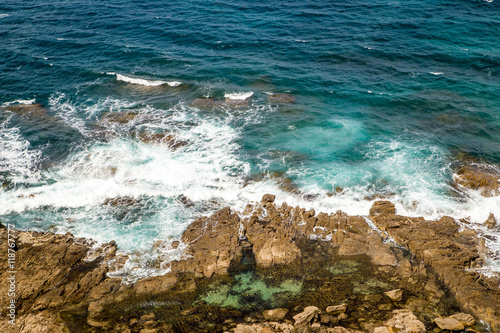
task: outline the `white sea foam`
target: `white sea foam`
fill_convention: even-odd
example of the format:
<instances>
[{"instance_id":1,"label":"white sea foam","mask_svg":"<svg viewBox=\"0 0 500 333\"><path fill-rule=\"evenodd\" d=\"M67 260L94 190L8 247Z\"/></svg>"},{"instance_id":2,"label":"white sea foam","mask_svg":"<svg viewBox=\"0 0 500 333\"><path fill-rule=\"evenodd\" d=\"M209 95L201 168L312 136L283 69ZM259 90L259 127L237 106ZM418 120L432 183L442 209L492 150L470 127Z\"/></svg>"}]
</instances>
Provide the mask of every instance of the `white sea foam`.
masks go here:
<instances>
[{"instance_id":1,"label":"white sea foam","mask_svg":"<svg viewBox=\"0 0 500 333\"><path fill-rule=\"evenodd\" d=\"M128 83L154 87L154 86L167 85L174 87L181 85L182 83L178 81L170 81L154 80L150 80L138 78L129 77L121 74L113 73L107 73L109 74L116 75L116 79L119 81L128 82Z\"/></svg>"},{"instance_id":2,"label":"white sea foam","mask_svg":"<svg viewBox=\"0 0 500 333\"><path fill-rule=\"evenodd\" d=\"M3 13L1 14L0 15L0 19L3 18L8 17L11 15Z\"/></svg>"},{"instance_id":3,"label":"white sea foam","mask_svg":"<svg viewBox=\"0 0 500 333\"><path fill-rule=\"evenodd\" d=\"M446 152L424 140L417 142L401 139L389 141L372 141L367 146L366 159L355 168L340 161L328 160L322 164L298 164L289 168L286 176L295 179L303 194L310 194L314 199L284 191L275 179L268 177L261 181L245 182L246 177L251 176L250 165L240 154L241 148L238 144L242 134L230 122L245 119L251 124L259 123L269 109L252 108L238 113L230 112L224 117L212 117L180 103L168 112L147 107L139 110L140 116L150 117L142 129L155 132L171 131L189 144L174 151L166 146L143 143L129 135L129 128L114 127L115 135L106 142L90 142L86 149L76 151L62 163L42 173L43 179L51 180L36 187L0 192L0 215L16 212L34 212L43 207L53 207L63 217L59 220L75 222L59 222L58 231L93 238L104 243L115 239L121 248L129 252L140 250L117 275L131 280L168 271L168 262L183 253L169 249L150 251L155 240L178 236L200 211L185 207L178 199L181 195L198 207L204 206L203 214L209 214L223 205L242 212L248 202L259 201L264 193L275 193L277 202L328 213L340 210L352 215L367 215L374 201L365 200L366 196L384 193L396 193L388 198L396 205L398 214L435 219L447 214L458 219L468 217L474 227L486 231L483 224L490 212L500 218L500 197L485 198L475 191L467 191L467 200L461 201L445 195L451 171L447 165ZM307 152L320 159L331 153L321 147L323 143L348 151L364 140L362 124L344 119L332 120L332 128L300 128L284 134L289 140L281 140L293 150ZM29 143L21 139L18 129L8 129L4 122L1 128L0 137L11 144L1 149L16 152L10 162L1 165L8 165L19 174L32 173L39 155L29 150ZM67 113L69 123L79 114L85 114L90 120L105 111L118 111L131 107L133 103L109 98L78 110L61 94L50 98L51 108ZM130 197L138 202L131 207L111 207L103 204L107 198ZM328 196L325 184L345 188L340 194ZM161 257L165 265L160 269L148 266L148 262ZM499 245L492 241L486 243L493 251L500 251ZM271 169L263 160L260 164L262 171ZM500 271L500 267L493 262L489 267ZM318 147L311 147L310 139L317 143Z\"/></svg>"},{"instance_id":4,"label":"white sea foam","mask_svg":"<svg viewBox=\"0 0 500 333\"><path fill-rule=\"evenodd\" d=\"M245 100L251 97L254 93L250 91L250 92L232 93L227 93L223 96L226 98L233 100Z\"/></svg>"},{"instance_id":5,"label":"white sea foam","mask_svg":"<svg viewBox=\"0 0 500 333\"><path fill-rule=\"evenodd\" d=\"M7 173L9 178L13 182L31 182L39 180L39 174L36 170L36 164L40 161L41 153L40 151L30 149L30 144L28 140L23 139L18 128L14 127L9 127L9 119L8 119L0 124L0 173Z\"/></svg>"},{"instance_id":6,"label":"white sea foam","mask_svg":"<svg viewBox=\"0 0 500 333\"><path fill-rule=\"evenodd\" d=\"M10 102L6 102L2 103L3 108L4 107L12 105L17 104L31 105L35 103L37 101L34 99L25 100L21 99L19 99Z\"/></svg>"},{"instance_id":7,"label":"white sea foam","mask_svg":"<svg viewBox=\"0 0 500 333\"><path fill-rule=\"evenodd\" d=\"M67 101L64 93L61 93L52 95L49 99L49 105L52 111L54 111L58 117L62 119L65 124L77 130L86 137L90 134L88 129L86 128L85 121L79 116L78 112L78 108L74 106L71 102Z\"/></svg>"},{"instance_id":8,"label":"white sea foam","mask_svg":"<svg viewBox=\"0 0 500 333\"><path fill-rule=\"evenodd\" d=\"M438 76L438 75L442 75L445 73L441 72L429 72L430 74Z\"/></svg>"}]
</instances>

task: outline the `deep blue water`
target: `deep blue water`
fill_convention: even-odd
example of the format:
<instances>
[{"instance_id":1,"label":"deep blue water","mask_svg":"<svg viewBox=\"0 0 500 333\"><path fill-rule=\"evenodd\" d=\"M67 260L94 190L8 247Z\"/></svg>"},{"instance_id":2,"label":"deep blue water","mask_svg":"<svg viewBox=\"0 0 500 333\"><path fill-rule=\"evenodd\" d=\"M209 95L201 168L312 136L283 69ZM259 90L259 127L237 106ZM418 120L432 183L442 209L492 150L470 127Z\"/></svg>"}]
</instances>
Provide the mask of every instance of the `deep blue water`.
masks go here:
<instances>
[{"instance_id":1,"label":"deep blue water","mask_svg":"<svg viewBox=\"0 0 500 333\"><path fill-rule=\"evenodd\" d=\"M268 192L276 193L279 200L327 211L341 209L353 214L367 214L371 203L363 198L375 194L391 194L401 213L434 217L447 214L457 217L468 217L480 225L492 211L500 217L500 197L484 198L473 192L458 194L450 185L457 156L464 152L494 166L500 165L500 1L325 1L320 3L299 1L95 1L5 1L0 4L0 104L36 102L45 106L48 115L34 120L4 110L0 112L0 178L5 185L0 192L0 220L28 228L74 233L104 241L115 239L124 250L147 250L156 239L178 236L193 218L227 205L238 208ZM235 108L220 105L213 109L198 108L192 104L195 99L209 97L223 101L225 94L254 92L246 106ZM189 144L174 151L163 145L141 143L134 132L152 133L170 131ZM100 120L106 112L125 112L141 114L129 123L113 123ZM297 98L294 104L269 103L269 93L289 93ZM277 172L293 182L301 194L286 193L275 176ZM130 206L104 204L108 198L133 197L136 201ZM328 196L337 186L345 190L337 196ZM159 81L170 82L153 87Z\"/></svg>"}]
</instances>

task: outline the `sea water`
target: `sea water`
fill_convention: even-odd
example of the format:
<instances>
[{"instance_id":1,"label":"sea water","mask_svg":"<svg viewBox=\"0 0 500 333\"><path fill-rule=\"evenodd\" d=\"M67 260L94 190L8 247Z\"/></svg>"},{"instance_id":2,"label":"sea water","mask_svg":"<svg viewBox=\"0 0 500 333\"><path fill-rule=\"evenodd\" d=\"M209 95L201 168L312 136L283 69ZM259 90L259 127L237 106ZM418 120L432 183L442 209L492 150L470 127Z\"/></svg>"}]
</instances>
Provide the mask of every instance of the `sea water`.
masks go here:
<instances>
[{"instance_id":1,"label":"sea water","mask_svg":"<svg viewBox=\"0 0 500 333\"><path fill-rule=\"evenodd\" d=\"M390 1L386 0L314 3L301 1L102 1L41 2L26 0L0 3L0 105L41 103L48 112L40 120L2 110L0 114L0 220L24 229L67 232L105 242L113 240L141 266L141 258L150 258L155 240L177 239L191 221L227 205L237 210L271 192L277 196L277 201L330 213L340 209L350 214L367 215L372 203L364 198L384 194L395 203L399 214L437 218L444 215L467 219L487 236L487 246L499 255L499 235L482 225L491 212L500 220L500 197L483 197L475 191L463 190L458 194L452 183L457 156L464 153L497 168L500 163L500 2L496 1ZM144 143L136 133L161 133L170 132L187 144L172 150L167 144ZM104 121L103 115L127 113L138 114L127 122ZM271 93L294 95L294 104L282 104L269 101ZM212 108L196 107L193 100L209 97L221 102ZM488 269L500 272L500 263L492 258ZM119 197L129 204L109 204ZM159 273L153 269L141 272L145 275Z\"/></svg>"}]
</instances>

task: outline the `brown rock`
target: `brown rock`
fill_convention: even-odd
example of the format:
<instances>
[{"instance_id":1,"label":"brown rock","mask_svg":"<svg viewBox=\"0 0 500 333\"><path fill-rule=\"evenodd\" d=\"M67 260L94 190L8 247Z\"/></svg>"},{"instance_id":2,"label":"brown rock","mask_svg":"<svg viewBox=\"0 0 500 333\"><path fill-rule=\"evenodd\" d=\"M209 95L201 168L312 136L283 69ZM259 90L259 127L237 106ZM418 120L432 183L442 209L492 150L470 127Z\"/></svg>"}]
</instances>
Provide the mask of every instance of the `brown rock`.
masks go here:
<instances>
[{"instance_id":1,"label":"brown rock","mask_svg":"<svg viewBox=\"0 0 500 333\"><path fill-rule=\"evenodd\" d=\"M407 310L393 310L393 317L386 322L385 324L390 330L402 333L422 333L426 332L425 325L420 321L417 318L411 311Z\"/></svg>"},{"instance_id":2,"label":"brown rock","mask_svg":"<svg viewBox=\"0 0 500 333\"><path fill-rule=\"evenodd\" d=\"M175 150L181 147L188 145L188 141L179 140L176 135L170 132L156 133L150 133L144 132L140 133L138 137L141 142L152 144L164 144L173 150Z\"/></svg>"},{"instance_id":3,"label":"brown rock","mask_svg":"<svg viewBox=\"0 0 500 333\"><path fill-rule=\"evenodd\" d=\"M434 321L442 330L459 331L464 329L465 328L463 324L459 321L453 318L449 317L445 318L435 318Z\"/></svg>"},{"instance_id":4,"label":"brown rock","mask_svg":"<svg viewBox=\"0 0 500 333\"><path fill-rule=\"evenodd\" d=\"M125 124L135 119L138 115L137 113L131 112L125 112L121 111L119 112L105 112L102 116L100 120L101 121L111 122L114 123Z\"/></svg>"},{"instance_id":5,"label":"brown rock","mask_svg":"<svg viewBox=\"0 0 500 333\"><path fill-rule=\"evenodd\" d=\"M32 118L41 117L39 116L44 116L47 114L47 110L40 104L39 103L36 103L32 104L20 104L12 105L5 107L5 109L25 117Z\"/></svg>"},{"instance_id":6,"label":"brown rock","mask_svg":"<svg viewBox=\"0 0 500 333\"><path fill-rule=\"evenodd\" d=\"M466 188L480 191L481 195L488 197L500 194L500 172L497 167L471 158L465 158L461 163L461 165L457 168L454 176L454 180L457 185L462 186Z\"/></svg>"},{"instance_id":7,"label":"brown rock","mask_svg":"<svg viewBox=\"0 0 500 333\"><path fill-rule=\"evenodd\" d=\"M278 264L287 264L292 262L300 257L301 253L300 249L294 244L294 242L287 237L282 235L276 235L265 242L263 246L255 252L255 259L257 264L265 267Z\"/></svg>"},{"instance_id":8,"label":"brown rock","mask_svg":"<svg viewBox=\"0 0 500 333\"><path fill-rule=\"evenodd\" d=\"M484 224L488 229L492 229L496 227L497 225L497 221L494 215L495 214L490 213L489 217L487 219Z\"/></svg>"},{"instance_id":9,"label":"brown rock","mask_svg":"<svg viewBox=\"0 0 500 333\"><path fill-rule=\"evenodd\" d=\"M262 313L265 320L270 321L280 321L284 319L289 310L285 308L278 308L276 309L266 310Z\"/></svg>"},{"instance_id":10,"label":"brown rock","mask_svg":"<svg viewBox=\"0 0 500 333\"><path fill-rule=\"evenodd\" d=\"M309 306L304 309L304 311L294 316L293 318L295 321L295 327L304 327L311 323L313 320L318 318L318 314L320 313L320 309L314 306Z\"/></svg>"},{"instance_id":11,"label":"brown rock","mask_svg":"<svg viewBox=\"0 0 500 333\"><path fill-rule=\"evenodd\" d=\"M292 95L286 94L272 94L268 96L268 101L271 103L292 104L295 103L296 99L296 97Z\"/></svg>"},{"instance_id":12,"label":"brown rock","mask_svg":"<svg viewBox=\"0 0 500 333\"><path fill-rule=\"evenodd\" d=\"M393 301L397 302L402 300L403 292L401 289L396 289L383 293L386 295Z\"/></svg>"},{"instance_id":13,"label":"brown rock","mask_svg":"<svg viewBox=\"0 0 500 333\"><path fill-rule=\"evenodd\" d=\"M476 322L475 321L474 317L472 315L464 313L458 313L448 317L455 319L464 325L465 326L474 326Z\"/></svg>"},{"instance_id":14,"label":"brown rock","mask_svg":"<svg viewBox=\"0 0 500 333\"><path fill-rule=\"evenodd\" d=\"M326 312L329 314L337 314L344 313L347 309L347 304L345 303L342 304L333 306L329 306L326 308Z\"/></svg>"},{"instance_id":15,"label":"brown rock","mask_svg":"<svg viewBox=\"0 0 500 333\"><path fill-rule=\"evenodd\" d=\"M396 211L394 204L389 201L375 201L371 208L369 212L370 217L375 217L381 215L393 215L397 212Z\"/></svg>"}]
</instances>

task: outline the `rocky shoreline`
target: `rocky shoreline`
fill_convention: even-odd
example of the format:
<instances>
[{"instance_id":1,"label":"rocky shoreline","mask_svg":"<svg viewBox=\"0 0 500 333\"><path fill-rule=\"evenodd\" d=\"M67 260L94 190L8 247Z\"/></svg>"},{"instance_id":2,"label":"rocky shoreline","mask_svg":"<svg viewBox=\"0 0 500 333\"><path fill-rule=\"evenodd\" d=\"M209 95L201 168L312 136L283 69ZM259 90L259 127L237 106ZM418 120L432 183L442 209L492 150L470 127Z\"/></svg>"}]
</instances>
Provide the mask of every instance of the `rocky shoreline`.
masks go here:
<instances>
[{"instance_id":1,"label":"rocky shoreline","mask_svg":"<svg viewBox=\"0 0 500 333\"><path fill-rule=\"evenodd\" d=\"M281 207L274 203L274 196L267 194L260 203L249 204L243 212L234 212L229 208L221 209L211 216L197 219L184 231L181 241L187 246L185 254L188 259L170 262L170 273L140 280L132 284L125 284L118 278L111 278L106 274L122 264L126 258L116 254L117 246L115 242L97 246L93 241L72 236L14 230L16 261L16 325L10 325L6 307L2 308L0 326L1 332L250 332L403 332L450 331L495 332L500 326L500 278L483 276L477 269L482 267L487 250L482 240L473 229L461 228L453 218L445 216L436 221L397 215L394 205L388 201L375 201L368 217L350 216L340 211L333 214L317 213L282 203ZM3 305L8 303L8 261L3 260L0 286ZM0 229L2 248L8 247L8 230L3 224ZM498 227L493 216L492 229Z\"/></svg>"}]
</instances>

